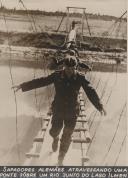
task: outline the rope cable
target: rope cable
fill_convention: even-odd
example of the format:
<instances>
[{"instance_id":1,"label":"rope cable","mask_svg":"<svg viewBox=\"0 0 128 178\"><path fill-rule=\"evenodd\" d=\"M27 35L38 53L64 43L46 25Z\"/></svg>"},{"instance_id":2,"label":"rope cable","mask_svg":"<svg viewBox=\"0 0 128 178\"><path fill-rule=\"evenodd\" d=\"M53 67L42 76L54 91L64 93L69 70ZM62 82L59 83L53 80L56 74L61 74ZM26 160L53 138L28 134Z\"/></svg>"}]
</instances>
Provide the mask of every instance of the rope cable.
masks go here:
<instances>
[{"instance_id":1,"label":"rope cable","mask_svg":"<svg viewBox=\"0 0 128 178\"><path fill-rule=\"evenodd\" d=\"M108 39L109 41L109 38L108 38L113 32L116 27L117 24L119 20L121 21L123 16L127 13L127 11L120 17L108 28L107 33L105 36L107 37L106 40ZM96 44L98 41L102 44L99 45L103 46L105 43L103 40L97 39L92 43Z\"/></svg>"},{"instance_id":2,"label":"rope cable","mask_svg":"<svg viewBox=\"0 0 128 178\"><path fill-rule=\"evenodd\" d=\"M33 24L34 24L34 29L35 27L34 32L36 32L37 34L36 22L33 16L30 15L27 8L26 7L23 1L21 0L18 1L21 2L21 3L26 11L27 11L28 16L30 20L31 23L31 19ZM35 88L35 98L36 108L38 108L38 114L39 113L41 115L40 111L41 111L40 107L40 103L41 99L39 102L39 108L37 102L37 92ZM46 32L47 37L53 42L53 40L51 39L47 33ZM37 71L34 70L34 79L35 77L36 74L35 73ZM42 119L41 121L41 128L42 126ZM38 56L36 61L38 62ZM44 68L44 74L45 72L45 66ZM47 61L44 61L44 65L45 63ZM49 95L48 97L48 102L49 100ZM45 59L44 55L43 56ZM47 87L48 89L48 86Z\"/></svg>"},{"instance_id":3,"label":"rope cable","mask_svg":"<svg viewBox=\"0 0 128 178\"><path fill-rule=\"evenodd\" d=\"M91 113L90 118L92 114L94 114L93 117L93 118L90 123L89 128L90 129L91 128L93 123L94 123L94 120L98 112L96 111L95 111ZM106 81L103 89L101 95L100 99L102 99L106 92L105 93L105 88L108 83L109 77L109 75ZM92 142L93 140L94 138L100 125L101 121L101 117L100 116L99 123L97 125L96 129L95 129L93 137L92 138ZM87 152L88 152L92 144L93 143L91 142L88 147Z\"/></svg>"},{"instance_id":4,"label":"rope cable","mask_svg":"<svg viewBox=\"0 0 128 178\"><path fill-rule=\"evenodd\" d=\"M25 3L21 0L19 0L19 3L21 3L23 7L26 11L28 16L28 20L30 21L32 29L34 32L37 30L35 26L34 20L29 14L28 10L24 4ZM34 28L33 26L34 23Z\"/></svg>"},{"instance_id":5,"label":"rope cable","mask_svg":"<svg viewBox=\"0 0 128 178\"><path fill-rule=\"evenodd\" d=\"M127 135L126 134L121 144L121 146L119 152L115 161L114 166L116 166L120 155L123 147L124 146Z\"/></svg>"},{"instance_id":6,"label":"rope cable","mask_svg":"<svg viewBox=\"0 0 128 178\"><path fill-rule=\"evenodd\" d=\"M108 155L110 151L115 138L118 130L119 128L120 123L122 118L122 116L124 112L125 106L126 108L126 103L125 103L119 117L116 128L115 132L113 136L110 144L108 150L105 155L102 162L105 162Z\"/></svg>"},{"instance_id":7,"label":"rope cable","mask_svg":"<svg viewBox=\"0 0 128 178\"><path fill-rule=\"evenodd\" d=\"M108 76L108 77L104 85L104 87L101 94L100 101L102 99L106 92L106 87L108 84L109 79L110 79L109 75L111 75L111 72ZM90 124L89 128L91 128L95 118L97 114L97 110L96 110L94 115L93 118L93 119ZM100 80L101 82L101 79Z\"/></svg>"},{"instance_id":8,"label":"rope cable","mask_svg":"<svg viewBox=\"0 0 128 178\"><path fill-rule=\"evenodd\" d=\"M11 79L13 79L11 74ZM22 1L22 0L19 0L19 1ZM6 19L5 22L6 22ZM34 24L34 25L36 25ZM104 93L102 92L102 93ZM10 63L9 64L10 64ZM12 80L13 81L13 80ZM13 83L13 82L12 83ZM15 92L14 92L15 93ZM101 97L102 97L102 96Z\"/></svg>"},{"instance_id":9,"label":"rope cable","mask_svg":"<svg viewBox=\"0 0 128 178\"><path fill-rule=\"evenodd\" d=\"M106 104L107 104L111 96L113 89L114 86L115 88L115 85L116 81L115 81L113 86L111 89L110 93L106 102ZM101 118L96 128L93 136L92 139L93 140L100 125L101 121ZM90 127L91 127L94 121L94 119L97 113L97 110L96 113L94 110L94 112L91 113L90 117L91 119L92 114L94 114L93 119L91 122ZM91 143L88 148L88 150L90 149L91 145ZM103 93L104 93L106 92L102 92L102 96L103 98ZM106 83L105 85L107 85ZM93 113L95 112L95 114ZM108 79L109 79L109 78L108 77ZM107 83L108 83L108 82L107 81ZM87 152L88 152L89 151L87 151Z\"/></svg>"},{"instance_id":10,"label":"rope cable","mask_svg":"<svg viewBox=\"0 0 128 178\"><path fill-rule=\"evenodd\" d=\"M18 139L19 138L18 135L18 110L17 99L16 94L14 88L13 91L15 105L15 117L16 121L15 119L16 123L16 139L17 153L19 161L19 163L21 159L20 156L20 151ZM3 21L4 19L7 35L8 45L10 53L9 51L9 72L11 80L11 83L13 87L14 85L14 81L12 71L11 57L12 59L11 51L11 47L9 41L10 43L9 32L7 24L6 18L3 12ZM3 6L2 0L0 0L1 6L2 8Z\"/></svg>"},{"instance_id":11,"label":"rope cable","mask_svg":"<svg viewBox=\"0 0 128 178\"><path fill-rule=\"evenodd\" d=\"M28 16L28 21L29 19L33 32L33 33L37 33L37 29L35 20L33 16L29 14L28 10L23 1L21 0L19 0L19 3L21 3L23 7L26 11ZM34 93L35 101L36 110L37 110L40 116L41 116L40 109L39 107L38 109L38 104L37 93L37 89L34 89ZM38 66L38 57L36 52L36 50L34 54L35 56L36 63ZM34 72L33 76L34 80L36 77L36 68L34 68ZM42 128L42 121L41 117L39 117L40 119L40 125Z\"/></svg>"}]
</instances>

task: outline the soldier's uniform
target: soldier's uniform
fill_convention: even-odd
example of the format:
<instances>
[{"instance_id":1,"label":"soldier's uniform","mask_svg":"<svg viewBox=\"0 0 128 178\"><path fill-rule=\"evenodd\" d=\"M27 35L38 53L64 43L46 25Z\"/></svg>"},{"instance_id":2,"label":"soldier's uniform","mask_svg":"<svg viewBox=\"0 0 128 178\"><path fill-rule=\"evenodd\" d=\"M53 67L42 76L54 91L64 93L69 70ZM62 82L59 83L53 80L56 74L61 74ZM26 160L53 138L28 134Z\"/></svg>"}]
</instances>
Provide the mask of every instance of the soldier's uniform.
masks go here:
<instances>
[{"instance_id":1,"label":"soldier's uniform","mask_svg":"<svg viewBox=\"0 0 128 178\"><path fill-rule=\"evenodd\" d=\"M23 92L37 88L46 86L50 84L54 83L55 89L55 95L54 100L52 104L52 110L53 114L51 122L52 126L50 130L50 135L54 138L55 138L59 135L62 128L64 127L60 146L59 157L64 157L64 156L68 149L71 141L71 136L75 127L76 123L77 116L79 113L79 106L77 100L78 95L80 87L83 87L84 90L89 99L92 103L99 111L103 109L102 105L98 96L96 92L92 86L91 86L89 81L87 81L84 75L76 71L75 71L74 75L69 78L65 75L65 70L59 70L61 71L57 71L46 77L44 77L37 79L21 84L21 87Z\"/></svg>"}]
</instances>

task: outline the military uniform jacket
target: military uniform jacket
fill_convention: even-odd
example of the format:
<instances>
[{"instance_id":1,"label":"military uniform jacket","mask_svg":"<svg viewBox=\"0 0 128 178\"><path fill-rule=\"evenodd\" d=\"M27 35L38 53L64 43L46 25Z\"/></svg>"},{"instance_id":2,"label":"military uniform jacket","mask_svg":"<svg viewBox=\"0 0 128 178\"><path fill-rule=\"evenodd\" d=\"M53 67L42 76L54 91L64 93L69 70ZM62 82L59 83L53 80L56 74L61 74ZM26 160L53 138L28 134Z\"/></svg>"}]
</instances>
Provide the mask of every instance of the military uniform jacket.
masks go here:
<instances>
[{"instance_id":1,"label":"military uniform jacket","mask_svg":"<svg viewBox=\"0 0 128 178\"><path fill-rule=\"evenodd\" d=\"M56 113L61 115L64 114L75 115L76 113L76 108L78 108L78 100L77 100L80 87L82 87L84 90L87 96L92 103L99 111L102 110L102 105L100 102L100 100L94 88L91 86L89 81L87 80L86 79L84 75L76 71L76 72L72 77L68 78L66 75L64 70L60 70L62 71L57 71L53 73L46 77L43 77L21 84L21 87L23 92L28 91L33 89L42 87L46 86L50 84L54 84L55 88L55 95L54 100L52 105L53 113Z\"/></svg>"}]
</instances>

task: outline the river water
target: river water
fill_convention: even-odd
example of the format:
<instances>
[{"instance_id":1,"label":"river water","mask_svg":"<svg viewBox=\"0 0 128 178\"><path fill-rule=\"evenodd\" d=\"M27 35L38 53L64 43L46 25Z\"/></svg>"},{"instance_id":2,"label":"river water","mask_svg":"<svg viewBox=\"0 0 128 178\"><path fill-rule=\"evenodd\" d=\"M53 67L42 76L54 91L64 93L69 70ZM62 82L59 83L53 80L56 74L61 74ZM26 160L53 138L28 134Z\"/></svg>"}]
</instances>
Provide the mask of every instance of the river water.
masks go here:
<instances>
[{"instance_id":1,"label":"river water","mask_svg":"<svg viewBox=\"0 0 128 178\"><path fill-rule=\"evenodd\" d=\"M5 66L0 66L0 84L1 82L0 89L0 142L1 140L0 149L0 165L18 165L24 161L25 156L25 152L28 152L32 145L32 142L38 131L41 126L41 120L37 118L40 116L39 111L39 107L43 108L42 113L46 113L52 98L49 92L50 90L46 91L46 88L37 91L36 97L35 96L35 90L29 92L23 93L20 91L16 93L17 107L17 127L16 124L16 107L14 94L12 88L11 90L12 85L12 81L11 80L9 67ZM34 78L34 73L38 76L42 71L38 70L38 71L33 70L35 69L17 67L11 69L14 84L19 84L23 82ZM36 103L36 99L37 97L38 101L37 106ZM17 133L16 131L16 126L18 129ZM19 153L20 151L20 157L19 155L18 157ZM44 94L44 92L46 93L48 94Z\"/></svg>"},{"instance_id":2,"label":"river water","mask_svg":"<svg viewBox=\"0 0 128 178\"><path fill-rule=\"evenodd\" d=\"M38 131L41 127L41 120L37 117L41 114L46 114L51 102L52 102L54 92L53 87L47 87L36 90L36 98L35 95L35 90L23 93L19 90L16 94L17 103L15 104L15 100L13 90L11 89L12 83L10 75L10 71L8 66L0 66L0 144L0 165L22 165L25 159L25 153L29 151L32 146L33 139L36 135ZM115 131L121 111L126 100L126 74L96 72L87 75L87 78L91 80L94 85L97 89L99 96L101 96L107 112L107 116L102 118L101 128L97 131L97 135L94 141L94 143L91 147L88 154L91 158L91 165L100 165L104 156L108 149ZM117 134L116 144L112 146L111 151L106 160L106 164L113 165L116 158L119 157L117 164L120 165L125 165L126 149L125 143L121 148L122 141L126 133L126 116L124 112L121 120ZM35 70L31 68L19 67L12 67L12 71L11 69L14 84L19 84L26 81L33 79L35 77L39 77L42 75L47 75L48 71L39 70ZM86 108L88 119L91 112L95 110L93 106L88 102L87 109ZM95 131L95 126L99 121L99 114L95 119L91 128L92 135ZM17 104L17 116L17 120L16 117L16 104ZM18 128L16 132L16 127ZM121 153L119 155L120 149Z\"/></svg>"}]
</instances>

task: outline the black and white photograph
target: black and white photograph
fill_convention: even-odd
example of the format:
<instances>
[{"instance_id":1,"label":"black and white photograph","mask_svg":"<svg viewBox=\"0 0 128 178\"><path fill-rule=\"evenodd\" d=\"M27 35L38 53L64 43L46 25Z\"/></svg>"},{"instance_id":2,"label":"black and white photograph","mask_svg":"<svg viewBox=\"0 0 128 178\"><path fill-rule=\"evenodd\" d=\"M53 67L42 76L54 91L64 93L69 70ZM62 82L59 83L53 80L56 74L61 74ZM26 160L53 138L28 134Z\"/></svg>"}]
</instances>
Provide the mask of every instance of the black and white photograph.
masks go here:
<instances>
[{"instance_id":1,"label":"black and white photograph","mask_svg":"<svg viewBox=\"0 0 128 178\"><path fill-rule=\"evenodd\" d=\"M0 166L80 166L84 167L89 166L128 166L127 157L127 112L127 14L127 9L126 0L0 0Z\"/></svg>"}]
</instances>

